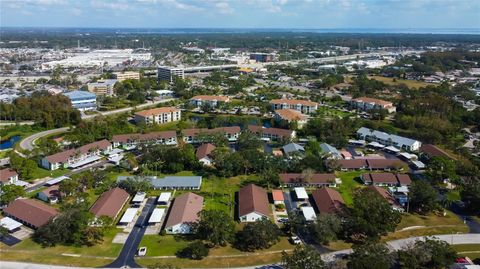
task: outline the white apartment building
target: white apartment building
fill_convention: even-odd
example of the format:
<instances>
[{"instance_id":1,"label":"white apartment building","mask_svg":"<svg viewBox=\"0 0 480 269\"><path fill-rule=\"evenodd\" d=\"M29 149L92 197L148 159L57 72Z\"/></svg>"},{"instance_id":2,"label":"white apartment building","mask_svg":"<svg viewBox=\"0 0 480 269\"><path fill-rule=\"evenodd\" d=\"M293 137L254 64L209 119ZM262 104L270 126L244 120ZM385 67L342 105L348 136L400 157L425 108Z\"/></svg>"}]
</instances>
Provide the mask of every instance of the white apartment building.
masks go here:
<instances>
[{"instance_id":1,"label":"white apartment building","mask_svg":"<svg viewBox=\"0 0 480 269\"><path fill-rule=\"evenodd\" d=\"M366 111L373 109L383 109L390 113L396 112L396 107L392 105L394 104L392 102L386 101L380 99L365 97L361 97L359 98L353 99L352 98L351 103L353 107L361 110Z\"/></svg>"},{"instance_id":2,"label":"white apartment building","mask_svg":"<svg viewBox=\"0 0 480 269\"><path fill-rule=\"evenodd\" d=\"M181 121L181 110L173 107L161 107L163 108L158 108L140 111L135 114L134 119L137 124L142 122L148 124L161 124L176 121Z\"/></svg>"},{"instance_id":3,"label":"white apartment building","mask_svg":"<svg viewBox=\"0 0 480 269\"><path fill-rule=\"evenodd\" d=\"M316 111L318 107L318 103L306 100L286 99L274 99L270 101L270 102L274 110L286 109L290 109L298 111L305 114L308 114L312 113Z\"/></svg>"}]
</instances>

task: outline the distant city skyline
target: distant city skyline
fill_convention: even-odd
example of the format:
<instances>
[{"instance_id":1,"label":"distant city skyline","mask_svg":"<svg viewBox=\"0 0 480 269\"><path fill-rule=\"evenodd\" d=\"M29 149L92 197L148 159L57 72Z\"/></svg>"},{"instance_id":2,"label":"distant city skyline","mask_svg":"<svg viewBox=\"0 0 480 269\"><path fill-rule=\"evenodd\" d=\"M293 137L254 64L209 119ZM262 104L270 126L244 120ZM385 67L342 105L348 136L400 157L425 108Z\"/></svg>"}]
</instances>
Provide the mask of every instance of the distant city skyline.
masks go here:
<instances>
[{"instance_id":1,"label":"distant city skyline","mask_svg":"<svg viewBox=\"0 0 480 269\"><path fill-rule=\"evenodd\" d=\"M296 28L325 29L370 28L393 29L427 29L449 28L480 29L480 1L473 0L317 0L151 0L33 0L0 0L1 10L1 27L83 27L116 28Z\"/></svg>"}]
</instances>

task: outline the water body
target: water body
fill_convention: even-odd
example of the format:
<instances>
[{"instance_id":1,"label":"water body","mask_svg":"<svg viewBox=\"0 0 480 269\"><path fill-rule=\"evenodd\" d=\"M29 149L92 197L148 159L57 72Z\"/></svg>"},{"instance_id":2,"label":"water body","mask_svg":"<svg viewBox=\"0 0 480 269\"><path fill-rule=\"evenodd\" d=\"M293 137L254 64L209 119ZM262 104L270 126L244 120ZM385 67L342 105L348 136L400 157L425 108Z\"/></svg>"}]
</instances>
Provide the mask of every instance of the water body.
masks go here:
<instances>
[{"instance_id":1,"label":"water body","mask_svg":"<svg viewBox=\"0 0 480 269\"><path fill-rule=\"evenodd\" d=\"M16 136L12 136L10 139L6 140L0 141L0 150L8 149L13 148L13 147L17 141L18 142L21 138L19 135L14 135Z\"/></svg>"}]
</instances>

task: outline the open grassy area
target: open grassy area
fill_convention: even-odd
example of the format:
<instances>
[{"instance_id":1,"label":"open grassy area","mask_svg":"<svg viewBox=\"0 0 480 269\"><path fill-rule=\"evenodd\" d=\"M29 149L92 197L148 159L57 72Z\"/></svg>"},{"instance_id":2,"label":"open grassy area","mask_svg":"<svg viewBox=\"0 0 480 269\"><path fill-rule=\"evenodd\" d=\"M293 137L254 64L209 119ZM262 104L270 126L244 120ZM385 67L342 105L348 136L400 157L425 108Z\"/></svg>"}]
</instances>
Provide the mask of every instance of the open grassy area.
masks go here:
<instances>
[{"instance_id":1,"label":"open grassy area","mask_svg":"<svg viewBox=\"0 0 480 269\"><path fill-rule=\"evenodd\" d=\"M396 86L401 85L399 84L404 84L410 88L419 88L428 86L433 84L428 83L421 81L410 80L400 79L396 78L394 82L393 78L386 77L380 76L369 76L369 78L377 80L389 85Z\"/></svg>"},{"instance_id":2,"label":"open grassy area","mask_svg":"<svg viewBox=\"0 0 480 269\"><path fill-rule=\"evenodd\" d=\"M114 258L76 257L66 256L61 254L55 253L51 253L47 255L40 252L39 253L35 252L5 252L0 250L0 259L4 261L17 261L21 262L34 263L56 265L78 267L101 267L112 262Z\"/></svg>"},{"instance_id":3,"label":"open grassy area","mask_svg":"<svg viewBox=\"0 0 480 269\"><path fill-rule=\"evenodd\" d=\"M414 214L408 214L406 213L402 215L402 222L398 225L397 230L403 229L407 227L418 226L467 226L452 212L448 210L446 216L441 216L433 214L424 215Z\"/></svg>"},{"instance_id":4,"label":"open grassy area","mask_svg":"<svg viewBox=\"0 0 480 269\"><path fill-rule=\"evenodd\" d=\"M316 111L316 115L319 116L324 117L328 117L337 116L342 118L348 116L352 116L353 114L348 112L342 111L341 110L323 106L319 106L317 110Z\"/></svg>"},{"instance_id":5,"label":"open grassy area","mask_svg":"<svg viewBox=\"0 0 480 269\"><path fill-rule=\"evenodd\" d=\"M456 245L452 246L457 252L459 257L468 257L473 260L478 259L480 259L480 244L466 244L462 245Z\"/></svg>"},{"instance_id":6,"label":"open grassy area","mask_svg":"<svg viewBox=\"0 0 480 269\"><path fill-rule=\"evenodd\" d=\"M347 205L351 205L353 202L353 192L358 188L362 187L363 185L358 182L358 179L363 172L364 174L364 171L350 171L348 172L338 172L337 175L342 181L342 183L338 185L338 190Z\"/></svg>"},{"instance_id":7,"label":"open grassy area","mask_svg":"<svg viewBox=\"0 0 480 269\"><path fill-rule=\"evenodd\" d=\"M32 171L32 178L34 179L38 179L47 177L51 177L53 178L61 176L71 171L67 169L59 169L51 171L38 167L36 167L36 169Z\"/></svg>"}]
</instances>

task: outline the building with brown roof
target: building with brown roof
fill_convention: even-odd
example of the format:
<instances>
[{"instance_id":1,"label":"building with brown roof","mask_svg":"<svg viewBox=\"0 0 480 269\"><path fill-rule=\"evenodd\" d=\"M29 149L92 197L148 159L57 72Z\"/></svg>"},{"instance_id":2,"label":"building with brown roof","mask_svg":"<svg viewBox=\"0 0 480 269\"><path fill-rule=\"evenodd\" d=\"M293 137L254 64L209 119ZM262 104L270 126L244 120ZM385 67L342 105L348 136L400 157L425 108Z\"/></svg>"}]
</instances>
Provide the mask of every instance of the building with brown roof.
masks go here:
<instances>
[{"instance_id":1,"label":"building with brown roof","mask_svg":"<svg viewBox=\"0 0 480 269\"><path fill-rule=\"evenodd\" d=\"M101 154L104 152L112 149L112 145L109 141L104 139L104 140L97 141L80 147L76 149L72 149L61 152L51 155L42 158L41 163L42 167L49 170L55 170L61 168L75 168L97 161L101 158Z\"/></svg>"},{"instance_id":2,"label":"building with brown roof","mask_svg":"<svg viewBox=\"0 0 480 269\"><path fill-rule=\"evenodd\" d=\"M0 186L3 185L15 184L18 180L18 173L14 170L10 168L6 168L1 170L0 171Z\"/></svg>"},{"instance_id":3,"label":"building with brown roof","mask_svg":"<svg viewBox=\"0 0 480 269\"><path fill-rule=\"evenodd\" d=\"M373 109L383 109L390 113L396 112L396 107L392 105L394 104L392 102L386 101L380 99L365 97L359 97L361 98L356 98L351 100L351 103L353 107L358 109L360 110L367 111Z\"/></svg>"},{"instance_id":4,"label":"building with brown roof","mask_svg":"<svg viewBox=\"0 0 480 269\"><path fill-rule=\"evenodd\" d=\"M241 132L240 126L232 126L230 127L220 127L211 129L203 128L184 129L181 131L184 142L189 143L197 143L208 142L206 141L201 141L197 138L200 136L206 136L219 133L223 133L230 142L236 142Z\"/></svg>"},{"instance_id":5,"label":"building with brown roof","mask_svg":"<svg viewBox=\"0 0 480 269\"><path fill-rule=\"evenodd\" d=\"M398 182L399 186L410 186L412 182L412 181L409 175L407 174L396 174L396 175Z\"/></svg>"},{"instance_id":6,"label":"building with brown roof","mask_svg":"<svg viewBox=\"0 0 480 269\"><path fill-rule=\"evenodd\" d=\"M260 138L272 140L281 140L279 139L290 140L294 138L295 138L296 133L292 130L276 128L271 127L267 128L262 126L253 125L249 125L248 128L249 131L259 136Z\"/></svg>"},{"instance_id":7,"label":"building with brown roof","mask_svg":"<svg viewBox=\"0 0 480 269\"><path fill-rule=\"evenodd\" d=\"M5 215L22 223L25 225L35 229L40 227L44 225L51 219L57 216L59 213L56 209L45 204L41 202L30 199L25 199L21 198L15 200L8 205L3 211Z\"/></svg>"},{"instance_id":8,"label":"building with brown roof","mask_svg":"<svg viewBox=\"0 0 480 269\"><path fill-rule=\"evenodd\" d=\"M272 190L272 197L274 204L284 204L284 198L283 191L281 190Z\"/></svg>"},{"instance_id":9,"label":"building with brown roof","mask_svg":"<svg viewBox=\"0 0 480 269\"><path fill-rule=\"evenodd\" d=\"M115 220L125 204L128 200L130 196L126 191L120 188L116 187L105 192L98 198L94 205L90 208L90 212L94 214L96 217L107 216Z\"/></svg>"},{"instance_id":10,"label":"building with brown roof","mask_svg":"<svg viewBox=\"0 0 480 269\"><path fill-rule=\"evenodd\" d=\"M397 176L392 173L366 173L361 175L361 179L366 185L385 186L396 186L398 183Z\"/></svg>"},{"instance_id":11,"label":"building with brown roof","mask_svg":"<svg viewBox=\"0 0 480 269\"><path fill-rule=\"evenodd\" d=\"M205 143L198 147L196 151L196 156L199 161L205 165L209 166L213 164L212 152L214 151L216 147L213 144L209 143Z\"/></svg>"},{"instance_id":12,"label":"building with brown roof","mask_svg":"<svg viewBox=\"0 0 480 269\"><path fill-rule=\"evenodd\" d=\"M307 122L308 118L307 116L295 110L291 109L280 109L274 111L274 116L275 120L279 121L283 121L289 123L296 122L298 127L299 128L303 127Z\"/></svg>"},{"instance_id":13,"label":"building with brown roof","mask_svg":"<svg viewBox=\"0 0 480 269\"><path fill-rule=\"evenodd\" d=\"M422 145L419 150L421 152L422 156L424 156L428 159L432 158L433 157L441 157L449 159L453 159L452 158L448 153L436 146L432 144L422 144Z\"/></svg>"},{"instance_id":14,"label":"building with brown roof","mask_svg":"<svg viewBox=\"0 0 480 269\"><path fill-rule=\"evenodd\" d=\"M316 111L318 107L318 103L306 100L286 99L274 99L269 102L274 110L279 110L290 109L295 110L301 113L308 114L310 114Z\"/></svg>"},{"instance_id":15,"label":"building with brown roof","mask_svg":"<svg viewBox=\"0 0 480 269\"><path fill-rule=\"evenodd\" d=\"M189 192L181 195L175 198L169 215L167 221L165 225L165 229L168 234L187 234L191 233L191 227L192 223L198 222L199 218L198 214L202 210L203 206L204 198L194 193Z\"/></svg>"},{"instance_id":16,"label":"building with brown roof","mask_svg":"<svg viewBox=\"0 0 480 269\"><path fill-rule=\"evenodd\" d=\"M241 222L254 222L263 218L268 218L270 211L269 205L268 198L266 191L262 188L253 184L249 184L239 190L238 198L239 218Z\"/></svg>"},{"instance_id":17,"label":"building with brown roof","mask_svg":"<svg viewBox=\"0 0 480 269\"><path fill-rule=\"evenodd\" d=\"M134 119L136 123L155 124L162 124L170 122L179 121L181 120L181 110L174 107L160 107L162 108L157 108L140 111L134 114Z\"/></svg>"},{"instance_id":18,"label":"building with brown roof","mask_svg":"<svg viewBox=\"0 0 480 269\"><path fill-rule=\"evenodd\" d=\"M177 138L176 131L161 131L141 134L143 133L138 133L115 135L112 138L112 142L114 147L122 147L126 149L132 148L138 144L154 144L177 145Z\"/></svg>"},{"instance_id":19,"label":"building with brown roof","mask_svg":"<svg viewBox=\"0 0 480 269\"><path fill-rule=\"evenodd\" d=\"M199 96L195 96L190 99L190 103L198 108L198 107L202 107L203 105L208 104L211 108L215 108L216 107L220 104L222 103L226 103L230 101L229 97L225 96L202 95L197 95Z\"/></svg>"},{"instance_id":20,"label":"building with brown roof","mask_svg":"<svg viewBox=\"0 0 480 269\"><path fill-rule=\"evenodd\" d=\"M338 165L340 169L344 171L349 170L357 170L366 169L368 165L365 159L351 159L349 160L332 160L329 164L332 169L333 167Z\"/></svg>"},{"instance_id":21,"label":"building with brown roof","mask_svg":"<svg viewBox=\"0 0 480 269\"><path fill-rule=\"evenodd\" d=\"M320 173L312 174L309 178L305 178L305 175L298 173L284 173L279 175L281 185L287 187L322 187L326 186L331 187L336 187L340 179L336 177L334 173Z\"/></svg>"},{"instance_id":22,"label":"building with brown roof","mask_svg":"<svg viewBox=\"0 0 480 269\"><path fill-rule=\"evenodd\" d=\"M393 209L400 211L404 211L404 209L399 205L395 199L386 189L376 186L368 186L367 188L374 192L378 194L383 198L391 205Z\"/></svg>"},{"instance_id":23,"label":"building with brown roof","mask_svg":"<svg viewBox=\"0 0 480 269\"><path fill-rule=\"evenodd\" d=\"M312 192L312 197L318 210L322 214L333 214L341 212L344 209L345 205L344 201L339 192L331 188L326 187L324 188L317 189Z\"/></svg>"},{"instance_id":24,"label":"building with brown roof","mask_svg":"<svg viewBox=\"0 0 480 269\"><path fill-rule=\"evenodd\" d=\"M368 166L369 170L384 170L388 171L389 170L402 169L405 164L401 161L396 159L366 159Z\"/></svg>"}]
</instances>

